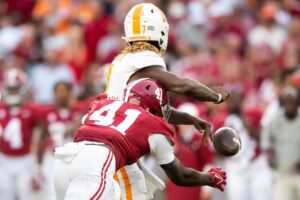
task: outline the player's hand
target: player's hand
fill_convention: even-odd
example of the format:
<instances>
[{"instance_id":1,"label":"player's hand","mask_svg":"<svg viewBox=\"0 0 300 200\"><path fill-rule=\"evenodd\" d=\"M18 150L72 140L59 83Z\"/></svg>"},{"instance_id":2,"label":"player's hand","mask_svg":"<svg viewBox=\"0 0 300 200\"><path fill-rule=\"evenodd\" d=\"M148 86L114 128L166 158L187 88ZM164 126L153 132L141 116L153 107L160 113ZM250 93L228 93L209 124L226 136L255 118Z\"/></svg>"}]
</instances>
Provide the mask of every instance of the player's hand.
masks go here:
<instances>
[{"instance_id":1,"label":"player's hand","mask_svg":"<svg viewBox=\"0 0 300 200\"><path fill-rule=\"evenodd\" d=\"M200 119L196 117L193 120L194 127L201 132L203 132L202 139L202 143L207 144L209 139L213 138L212 137L211 124L205 121L205 120Z\"/></svg>"},{"instance_id":2,"label":"player's hand","mask_svg":"<svg viewBox=\"0 0 300 200\"><path fill-rule=\"evenodd\" d=\"M230 94L225 88L220 85L216 85L218 84L214 85L211 85L210 88L221 95L222 96L222 100L219 102L217 102L217 104L221 103L225 101L227 101L228 97L229 99Z\"/></svg>"},{"instance_id":3,"label":"player's hand","mask_svg":"<svg viewBox=\"0 0 300 200\"><path fill-rule=\"evenodd\" d=\"M37 167L35 170L35 171L31 180L31 183L33 191L39 191L42 187L45 181L45 176L40 167Z\"/></svg>"},{"instance_id":4,"label":"player's hand","mask_svg":"<svg viewBox=\"0 0 300 200\"><path fill-rule=\"evenodd\" d=\"M224 191L224 190L226 183L227 175L226 177L226 172L224 171L219 167L215 168L211 168L208 172L211 178L211 182L210 185L211 186L218 189L222 191Z\"/></svg>"}]
</instances>

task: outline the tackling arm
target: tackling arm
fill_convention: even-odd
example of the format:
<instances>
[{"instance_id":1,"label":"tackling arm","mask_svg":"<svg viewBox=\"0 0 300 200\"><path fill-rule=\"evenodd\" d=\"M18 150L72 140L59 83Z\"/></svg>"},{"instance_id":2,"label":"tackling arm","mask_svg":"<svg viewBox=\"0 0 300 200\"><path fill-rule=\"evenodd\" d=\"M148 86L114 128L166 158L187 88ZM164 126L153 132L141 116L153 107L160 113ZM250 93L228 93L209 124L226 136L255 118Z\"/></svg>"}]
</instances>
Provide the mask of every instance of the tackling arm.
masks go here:
<instances>
[{"instance_id":1,"label":"tackling arm","mask_svg":"<svg viewBox=\"0 0 300 200\"><path fill-rule=\"evenodd\" d=\"M179 124L194 125L195 128L204 134L202 138L202 141L206 144L209 138L211 138L212 134L211 129L211 124L210 124L204 120L200 119L201 118L196 117L184 112L181 112L173 108L171 108L171 113L169 118L168 123L173 124Z\"/></svg>"},{"instance_id":2,"label":"tackling arm","mask_svg":"<svg viewBox=\"0 0 300 200\"><path fill-rule=\"evenodd\" d=\"M183 167L180 162L176 159L174 161L168 164L162 165L161 166L167 175L172 181L174 183L177 185L182 186L189 186L187 187L196 186L205 186L205 185L217 188L222 191L224 191L224 188L226 184L226 172L223 171L219 168L213 168L211 169L207 172L200 172L190 168Z\"/></svg>"},{"instance_id":3,"label":"tackling arm","mask_svg":"<svg viewBox=\"0 0 300 200\"><path fill-rule=\"evenodd\" d=\"M182 78L170 72L166 71L163 67L159 66L149 66L138 71L130 78L128 82L142 78L150 78L156 80L162 84L167 90L175 93L185 95L201 101L207 101L216 103L220 103L227 100L229 96L229 94L224 88L220 87L216 88L218 91L218 93L211 89L205 85L192 79Z\"/></svg>"},{"instance_id":4,"label":"tackling arm","mask_svg":"<svg viewBox=\"0 0 300 200\"><path fill-rule=\"evenodd\" d=\"M197 186L210 185L211 179L210 175L207 173L202 173L192 169L183 167L180 162L176 159L174 161L168 164L162 165L161 166L167 175L172 181L174 183L177 185L182 186Z\"/></svg>"},{"instance_id":5,"label":"tackling arm","mask_svg":"<svg viewBox=\"0 0 300 200\"><path fill-rule=\"evenodd\" d=\"M184 186L201 186L206 185L217 188L223 191L226 184L226 173L219 168L213 168L206 172L201 172L182 166L180 162L174 157L173 148L171 144L168 140L166 136L161 134L151 134L148 139L152 155L156 158L157 162L162 168L170 179L177 185Z\"/></svg>"}]
</instances>

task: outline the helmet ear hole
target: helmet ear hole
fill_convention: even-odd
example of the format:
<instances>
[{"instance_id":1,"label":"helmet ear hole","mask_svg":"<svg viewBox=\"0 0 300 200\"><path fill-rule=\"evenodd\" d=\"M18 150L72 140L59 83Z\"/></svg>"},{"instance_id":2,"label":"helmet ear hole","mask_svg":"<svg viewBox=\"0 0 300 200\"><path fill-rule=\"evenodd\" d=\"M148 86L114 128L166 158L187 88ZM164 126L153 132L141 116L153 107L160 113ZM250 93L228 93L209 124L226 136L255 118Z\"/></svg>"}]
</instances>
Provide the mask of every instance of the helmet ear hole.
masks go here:
<instances>
[{"instance_id":1,"label":"helmet ear hole","mask_svg":"<svg viewBox=\"0 0 300 200\"><path fill-rule=\"evenodd\" d=\"M161 38L160 40L160 45L164 44L163 43L163 40Z\"/></svg>"},{"instance_id":2,"label":"helmet ear hole","mask_svg":"<svg viewBox=\"0 0 300 200\"><path fill-rule=\"evenodd\" d=\"M147 85L146 88L146 90L149 90L150 86L151 85Z\"/></svg>"},{"instance_id":3,"label":"helmet ear hole","mask_svg":"<svg viewBox=\"0 0 300 200\"><path fill-rule=\"evenodd\" d=\"M162 36L165 36L165 34L162 30L161 32Z\"/></svg>"},{"instance_id":4,"label":"helmet ear hole","mask_svg":"<svg viewBox=\"0 0 300 200\"><path fill-rule=\"evenodd\" d=\"M157 114L156 110L152 109L150 109L149 112L154 115L158 115Z\"/></svg>"}]
</instances>

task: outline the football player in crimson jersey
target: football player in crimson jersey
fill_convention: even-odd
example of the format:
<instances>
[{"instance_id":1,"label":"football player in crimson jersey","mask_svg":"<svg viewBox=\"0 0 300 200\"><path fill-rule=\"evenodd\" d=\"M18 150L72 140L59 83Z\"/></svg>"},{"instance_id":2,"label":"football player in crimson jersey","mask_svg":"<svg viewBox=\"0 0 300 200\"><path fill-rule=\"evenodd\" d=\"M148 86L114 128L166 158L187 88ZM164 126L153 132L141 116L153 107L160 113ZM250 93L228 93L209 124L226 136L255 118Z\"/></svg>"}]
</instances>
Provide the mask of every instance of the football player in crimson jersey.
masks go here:
<instances>
[{"instance_id":1,"label":"football player in crimson jersey","mask_svg":"<svg viewBox=\"0 0 300 200\"><path fill-rule=\"evenodd\" d=\"M212 89L196 81L182 77L179 77L174 74L167 71L165 62L162 56L167 48L169 27L166 17L160 9L154 5L149 3L142 3L132 7L128 13L124 21L125 39L128 45L112 62L108 70L106 91L104 92L112 99L122 99L124 89L128 83L141 78L150 78L159 81L167 90L177 94L184 95L202 101L208 101L216 103L221 103L227 100L229 93L223 88L215 85ZM150 198L157 188L148 187L151 185L156 186L162 185L157 181L153 182L148 180L158 180L158 177L155 178L147 176L146 168L142 167L142 172L137 164L133 164L123 168L116 173L115 177L120 184L122 192L122 200L142 200ZM204 132L204 140L207 141L211 133L209 124L199 120L185 113L179 112L171 108L169 123L174 124L188 124L193 125L199 130ZM138 165L141 166L141 161Z\"/></svg>"},{"instance_id":2,"label":"football player in crimson jersey","mask_svg":"<svg viewBox=\"0 0 300 200\"><path fill-rule=\"evenodd\" d=\"M38 122L40 110L38 106L24 102L27 97L28 86L26 75L21 71L17 69L9 69L4 75L4 79L2 91L2 101L0 103L0 181L0 199L7 200L16 200L14 199L25 200L32 199L32 186L31 182L35 164L32 152L32 140L33 130Z\"/></svg>"},{"instance_id":3,"label":"football player in crimson jersey","mask_svg":"<svg viewBox=\"0 0 300 200\"><path fill-rule=\"evenodd\" d=\"M61 82L56 83L54 89L54 104L46 106L45 112L43 115L42 119L46 127L42 134L40 142L38 146L38 162L40 165L40 171L43 175L45 179L42 189L42 195L44 199L55 199L54 187L52 183L52 175L51 173L54 161L54 151L55 147L62 146L68 142L73 140L77 129L81 124L81 119L84 113L87 113L89 103L84 106L85 102L75 102L71 83L63 81L59 81Z\"/></svg>"},{"instance_id":4,"label":"football player in crimson jersey","mask_svg":"<svg viewBox=\"0 0 300 200\"><path fill-rule=\"evenodd\" d=\"M199 172L195 170L183 167L173 154L173 143L174 129L163 119L168 120L170 110L169 110L167 93L163 87L155 81L150 79L141 79L131 83L127 88L125 94L124 101L118 101L106 99L96 101L92 104L83 124L77 131L74 143L70 143L62 147L57 148L55 154L57 159L54 165L54 180L57 198L58 200L65 199L80 200L93 199L121 199L118 195L118 184L115 184L113 178L115 171L126 165L134 163L142 156L149 153L153 154L159 164L168 176L175 184L183 186L199 186L206 185L217 188L223 191L226 184L226 173L219 168L213 168L206 172Z\"/></svg>"}]
</instances>

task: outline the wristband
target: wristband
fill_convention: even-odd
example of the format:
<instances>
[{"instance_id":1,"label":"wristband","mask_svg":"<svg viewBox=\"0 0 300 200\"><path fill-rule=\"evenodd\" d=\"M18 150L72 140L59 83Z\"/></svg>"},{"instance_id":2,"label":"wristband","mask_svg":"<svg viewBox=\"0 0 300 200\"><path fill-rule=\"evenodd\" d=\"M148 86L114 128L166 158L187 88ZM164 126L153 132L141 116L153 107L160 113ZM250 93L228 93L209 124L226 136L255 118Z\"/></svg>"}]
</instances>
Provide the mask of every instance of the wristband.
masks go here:
<instances>
[{"instance_id":1,"label":"wristband","mask_svg":"<svg viewBox=\"0 0 300 200\"><path fill-rule=\"evenodd\" d=\"M218 101L216 102L217 104L221 103L223 99L222 95L218 93Z\"/></svg>"}]
</instances>

